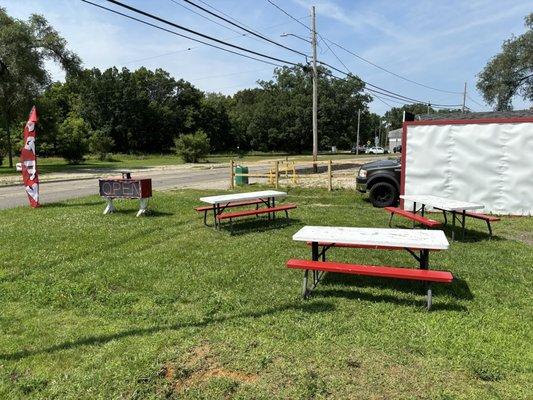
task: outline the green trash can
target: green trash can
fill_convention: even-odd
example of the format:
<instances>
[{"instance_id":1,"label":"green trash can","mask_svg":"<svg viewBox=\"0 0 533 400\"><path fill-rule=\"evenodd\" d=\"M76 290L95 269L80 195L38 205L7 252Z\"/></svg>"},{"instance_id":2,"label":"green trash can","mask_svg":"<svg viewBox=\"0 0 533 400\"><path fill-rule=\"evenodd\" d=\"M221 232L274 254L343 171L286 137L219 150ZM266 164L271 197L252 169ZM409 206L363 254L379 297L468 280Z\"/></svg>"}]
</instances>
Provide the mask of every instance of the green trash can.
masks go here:
<instances>
[{"instance_id":1,"label":"green trash can","mask_svg":"<svg viewBox=\"0 0 533 400\"><path fill-rule=\"evenodd\" d=\"M236 175L235 178L235 184L238 186L248 185L249 183L249 177L247 176L242 176ZM235 168L235 174L248 174L248 167L245 167L238 165Z\"/></svg>"}]
</instances>

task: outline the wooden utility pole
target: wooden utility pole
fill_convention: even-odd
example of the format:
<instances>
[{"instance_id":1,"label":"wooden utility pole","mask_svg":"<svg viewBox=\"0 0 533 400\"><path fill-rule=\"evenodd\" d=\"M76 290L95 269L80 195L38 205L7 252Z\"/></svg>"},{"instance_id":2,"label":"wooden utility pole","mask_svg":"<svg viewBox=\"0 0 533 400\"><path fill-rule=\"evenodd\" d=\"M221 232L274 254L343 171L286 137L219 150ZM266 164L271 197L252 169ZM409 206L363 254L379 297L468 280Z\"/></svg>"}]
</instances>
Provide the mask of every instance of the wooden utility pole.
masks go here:
<instances>
[{"instance_id":1,"label":"wooden utility pole","mask_svg":"<svg viewBox=\"0 0 533 400\"><path fill-rule=\"evenodd\" d=\"M360 154L359 153L359 149L360 131L360 124L361 110L358 110L357 130L356 147L356 155Z\"/></svg>"},{"instance_id":2,"label":"wooden utility pole","mask_svg":"<svg viewBox=\"0 0 533 400\"><path fill-rule=\"evenodd\" d=\"M465 112L466 102L467 86L467 82L465 82L464 85L463 99L462 108L462 113L464 113Z\"/></svg>"},{"instance_id":3,"label":"wooden utility pole","mask_svg":"<svg viewBox=\"0 0 533 400\"><path fill-rule=\"evenodd\" d=\"M318 142L318 121L317 117L318 99L318 84L317 61L317 50L316 27L316 23L315 8L313 5L311 9L312 21L312 30L311 35L312 55L313 80L312 99L312 108L313 142L313 169L316 174L317 171L317 166Z\"/></svg>"}]
</instances>

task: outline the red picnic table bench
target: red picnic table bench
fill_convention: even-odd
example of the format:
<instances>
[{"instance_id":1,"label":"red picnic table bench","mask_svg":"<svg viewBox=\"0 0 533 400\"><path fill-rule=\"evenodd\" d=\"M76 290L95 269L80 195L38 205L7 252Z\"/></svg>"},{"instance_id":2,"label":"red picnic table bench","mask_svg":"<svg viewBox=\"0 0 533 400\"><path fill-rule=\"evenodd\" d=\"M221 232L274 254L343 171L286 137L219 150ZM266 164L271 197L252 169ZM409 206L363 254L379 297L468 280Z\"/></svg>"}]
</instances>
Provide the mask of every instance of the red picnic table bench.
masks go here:
<instances>
[{"instance_id":1,"label":"red picnic table bench","mask_svg":"<svg viewBox=\"0 0 533 400\"><path fill-rule=\"evenodd\" d=\"M487 224L489 234L489 238L492 238L492 233L491 222L496 222L501 218L494 216L471 211L485 208L480 204L431 195L402 195L400 196L404 201L412 202L412 213L406 210L402 210L404 216L411 215L411 219L418 218L424 218L424 211L429 207L443 212L444 220L444 225L447 225L447 212L452 213L452 240L454 240L455 228L456 219L462 227L462 237L465 238L466 228L466 217L484 220ZM418 210L417 204L422 205Z\"/></svg>"},{"instance_id":2,"label":"red picnic table bench","mask_svg":"<svg viewBox=\"0 0 533 400\"><path fill-rule=\"evenodd\" d=\"M214 225L218 230L221 221L229 220L231 229L233 232L233 220L237 218L267 214L269 219L275 219L277 212L284 212L286 216L286 220L289 221L288 211L297 208L297 205L290 203L286 203L278 205L275 204L275 199L284 197L288 194L278 191L268 190L266 191L246 192L223 195L203 197L199 199L206 203L210 204L210 206L204 206L196 207L195 210L199 212L204 212L204 224L207 225L207 215L209 211L213 211ZM227 208L244 207L242 206L255 205L255 209L248 209L229 212L224 212ZM263 204L266 207L259 207Z\"/></svg>"},{"instance_id":3,"label":"red picnic table bench","mask_svg":"<svg viewBox=\"0 0 533 400\"><path fill-rule=\"evenodd\" d=\"M312 251L311 260L291 259L286 263L288 268L304 270L303 297L307 298L316 287L325 273L329 272L396 279L423 281L426 287L426 309L430 309L432 305L432 294L431 283L452 283L453 275L447 271L429 270L429 251L445 250L450 246L443 231L368 228L305 226L293 236L293 240L310 243ZM360 248L382 250L406 250L419 262L419 269L405 268L393 266L383 266L343 263L326 261L326 250L335 247ZM312 287L308 285L309 271L312 271Z\"/></svg>"}]
</instances>

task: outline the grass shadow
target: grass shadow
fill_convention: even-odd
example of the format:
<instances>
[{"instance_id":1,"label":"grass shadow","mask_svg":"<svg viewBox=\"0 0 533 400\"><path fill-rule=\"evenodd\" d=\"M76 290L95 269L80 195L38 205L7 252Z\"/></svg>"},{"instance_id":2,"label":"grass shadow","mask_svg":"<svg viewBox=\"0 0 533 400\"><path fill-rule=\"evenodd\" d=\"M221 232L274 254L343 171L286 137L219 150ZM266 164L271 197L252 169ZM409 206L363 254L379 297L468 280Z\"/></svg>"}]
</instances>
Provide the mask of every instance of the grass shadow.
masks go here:
<instances>
[{"instance_id":1,"label":"grass shadow","mask_svg":"<svg viewBox=\"0 0 533 400\"><path fill-rule=\"evenodd\" d=\"M316 301L314 302L309 302L289 303L279 307L274 307L261 311L250 311L234 315L208 318L194 322L178 323L158 326L134 328L116 333L91 336L75 340L68 341L43 348L31 350L27 349L12 353L8 353L0 354L0 359L5 360L19 360L30 356L67 350L83 346L103 345L109 342L129 337L144 336L167 331L171 331L189 328L203 328L215 324L220 324L239 319L255 319L287 311L303 312L312 314L316 313L331 312L335 310L335 306L328 302Z\"/></svg>"},{"instance_id":2,"label":"grass shadow","mask_svg":"<svg viewBox=\"0 0 533 400\"><path fill-rule=\"evenodd\" d=\"M105 208L105 202L104 202L100 200L93 200L95 201L75 202L69 202L65 203L61 202L47 203L41 205L42 208L53 208L74 207L82 207L89 206L102 205L103 208Z\"/></svg>"},{"instance_id":3,"label":"grass shadow","mask_svg":"<svg viewBox=\"0 0 533 400\"><path fill-rule=\"evenodd\" d=\"M423 288L423 283L418 281L390 279L375 277L358 276L343 274L327 273L321 281L321 284L328 284L344 286L349 286L361 288L393 289L401 292L413 294L419 294ZM474 297L466 281L455 277L451 284L433 284L432 289L434 294L445 294L458 300L473 300Z\"/></svg>"},{"instance_id":4,"label":"grass shadow","mask_svg":"<svg viewBox=\"0 0 533 400\"><path fill-rule=\"evenodd\" d=\"M148 208L145 214L140 217L141 218L152 218L168 216L172 216L175 214L173 213L164 211L154 210ZM117 209L111 214L116 214L125 215L127 214L136 215L139 210L137 209Z\"/></svg>"},{"instance_id":5,"label":"grass shadow","mask_svg":"<svg viewBox=\"0 0 533 400\"><path fill-rule=\"evenodd\" d=\"M221 225L221 230L229 233L233 236L243 235L251 233L256 233L282 229L301 222L299 219L280 217L282 218L277 217L274 221L267 218L259 218L236 221L233 222L233 227L228 223Z\"/></svg>"},{"instance_id":6,"label":"grass shadow","mask_svg":"<svg viewBox=\"0 0 533 400\"><path fill-rule=\"evenodd\" d=\"M342 297L347 299L360 300L371 302L382 302L391 303L402 306L412 306L417 303L419 303L421 308L425 308L426 304L425 299L415 300L399 297L387 294L376 294L355 290L331 289L327 289L323 290L317 290L313 291L312 296L318 298L334 298ZM435 296L433 297L434 302L430 310L466 311L469 309L463 305L443 303L435 302ZM426 294L420 291L418 293L421 297Z\"/></svg>"}]
</instances>

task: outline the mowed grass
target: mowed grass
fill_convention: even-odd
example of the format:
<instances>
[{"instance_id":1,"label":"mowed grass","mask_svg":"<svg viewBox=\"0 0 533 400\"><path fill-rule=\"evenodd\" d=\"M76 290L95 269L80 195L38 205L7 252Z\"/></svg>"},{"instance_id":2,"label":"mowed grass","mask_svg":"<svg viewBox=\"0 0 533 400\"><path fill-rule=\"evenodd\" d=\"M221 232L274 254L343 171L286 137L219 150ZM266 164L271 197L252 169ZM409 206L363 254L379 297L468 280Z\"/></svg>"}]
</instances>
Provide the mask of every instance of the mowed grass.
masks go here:
<instances>
[{"instance_id":1,"label":"mowed grass","mask_svg":"<svg viewBox=\"0 0 533 400\"><path fill-rule=\"evenodd\" d=\"M102 161L94 156L86 156L84 161L79 164L68 164L63 158L55 157L41 157L37 159L38 165L39 173L43 175L50 173L84 172L88 170L127 169L136 169L157 166L176 165L183 164L182 159L176 155L139 155L113 154L108 161ZM9 167L7 157L0 167L0 176L19 175L21 174L14 169ZM14 163L19 162L18 155L14 157Z\"/></svg>"},{"instance_id":2,"label":"mowed grass","mask_svg":"<svg viewBox=\"0 0 533 400\"><path fill-rule=\"evenodd\" d=\"M532 218L505 218L494 226L496 238L488 241L483 221L468 220L470 240L452 243L449 250L431 254L431 268L451 271L457 279L451 285L434 285L434 306L431 312L424 311L423 287L418 283L328 274L309 300L300 299L302 273L285 268L288 258L310 258L310 248L290 239L303 224L386 227L388 216L351 191L290 190L288 200L300 206L292 214L292 225L253 219L237 224L235 235L203 226L202 217L192 210L205 191L179 191L156 194L151 202L152 216L135 219L136 201L118 202L119 213L103 216L104 202L96 196L35 209L20 208L0 212L1 239L0 254L0 398L5 399L179 399L474 399L529 399L533 397L532 312ZM330 260L415 267L416 263L407 252L335 249L329 252Z\"/></svg>"}]
</instances>

